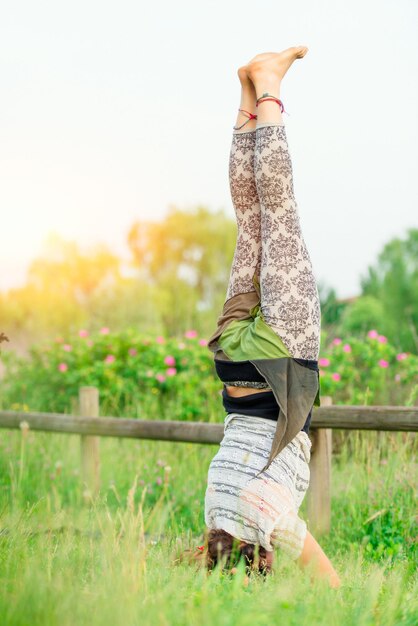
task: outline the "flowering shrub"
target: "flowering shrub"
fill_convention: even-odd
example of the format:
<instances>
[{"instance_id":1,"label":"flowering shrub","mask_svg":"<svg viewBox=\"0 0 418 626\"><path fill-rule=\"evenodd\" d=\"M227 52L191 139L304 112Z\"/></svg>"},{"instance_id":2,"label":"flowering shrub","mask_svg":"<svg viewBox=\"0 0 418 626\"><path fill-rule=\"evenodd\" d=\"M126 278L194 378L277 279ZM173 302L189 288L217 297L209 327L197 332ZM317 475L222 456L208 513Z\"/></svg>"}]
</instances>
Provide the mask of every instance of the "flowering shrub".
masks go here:
<instances>
[{"instance_id":1,"label":"flowering shrub","mask_svg":"<svg viewBox=\"0 0 418 626\"><path fill-rule=\"evenodd\" d=\"M373 404L407 404L412 405L418 396L418 356L412 353L398 352L389 342L387 338L373 329L369 331L364 339L352 338L347 339L335 338L330 341L322 342L324 355L319 360L321 388L321 394L332 396L334 403L340 403L356 405Z\"/></svg>"},{"instance_id":2,"label":"flowering shrub","mask_svg":"<svg viewBox=\"0 0 418 626\"><path fill-rule=\"evenodd\" d=\"M187 330L181 340L174 338L143 336L133 329L114 334L106 326L91 337L86 330L81 330L73 337L57 337L52 343L31 347L28 359L19 357L11 351L2 353L1 357L6 366L6 375L3 381L0 402L2 408L8 409L14 404L29 406L31 411L62 412L73 412L79 387L89 385L99 387L101 415L118 415L160 419L207 420L213 414L218 422L224 415L220 396L222 384L216 376L212 353L207 347L207 339L199 338L196 330ZM332 396L334 403L357 404L413 404L417 396L418 356L410 353L398 352L383 335L372 329L363 339L346 337L321 340L323 351L319 359L321 394Z\"/></svg>"},{"instance_id":3,"label":"flowering shrub","mask_svg":"<svg viewBox=\"0 0 418 626\"><path fill-rule=\"evenodd\" d=\"M91 337L86 330L80 330L74 337L56 337L53 343L31 347L28 358L19 357L10 351L1 355L6 367L6 375L3 381L0 402L6 409L11 403L28 404L32 410L51 412L73 412L79 386L91 385L99 388L101 414L144 416L159 419L207 419L207 402L212 397L217 399L221 384L215 375L213 355L206 347L206 340L198 339L196 331L187 331L182 339L142 336L132 328L114 335L107 326Z\"/></svg>"}]
</instances>

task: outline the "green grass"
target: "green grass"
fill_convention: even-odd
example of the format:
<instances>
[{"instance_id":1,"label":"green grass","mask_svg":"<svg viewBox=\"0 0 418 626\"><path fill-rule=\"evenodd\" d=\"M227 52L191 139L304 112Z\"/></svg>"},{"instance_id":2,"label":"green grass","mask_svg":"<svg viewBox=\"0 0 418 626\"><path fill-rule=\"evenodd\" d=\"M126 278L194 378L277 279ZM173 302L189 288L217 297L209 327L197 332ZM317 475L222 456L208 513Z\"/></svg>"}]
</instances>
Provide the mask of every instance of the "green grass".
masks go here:
<instances>
[{"instance_id":1,"label":"green grass","mask_svg":"<svg viewBox=\"0 0 418 626\"><path fill-rule=\"evenodd\" d=\"M219 446L102 438L100 442L101 466L101 489L99 497L90 504L80 479L80 437L29 431L26 437L17 431L4 430L0 432L0 624L33 626L182 625L280 625L320 624L346 626L416 624L418 620L416 558L415 435L353 431L348 438L334 431L336 453L333 457L331 533L318 539L343 581L341 589L333 590L323 581L311 582L309 574L277 550L273 575L265 579L253 577L248 587L243 586L243 569L232 579L216 573L209 577L196 566L172 563L181 550L203 543L204 519L204 498L208 465ZM307 520L306 497L299 512Z\"/></svg>"}]
</instances>

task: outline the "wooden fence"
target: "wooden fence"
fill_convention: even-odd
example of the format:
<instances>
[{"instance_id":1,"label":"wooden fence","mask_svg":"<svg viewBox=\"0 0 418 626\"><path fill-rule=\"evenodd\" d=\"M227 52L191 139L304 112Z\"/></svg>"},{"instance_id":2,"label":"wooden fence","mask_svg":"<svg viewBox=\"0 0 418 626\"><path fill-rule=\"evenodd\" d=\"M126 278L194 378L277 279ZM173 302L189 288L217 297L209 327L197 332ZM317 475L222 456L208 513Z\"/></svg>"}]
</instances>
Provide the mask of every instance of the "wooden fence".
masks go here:
<instances>
[{"instance_id":1,"label":"wooden fence","mask_svg":"<svg viewBox=\"0 0 418 626\"><path fill-rule=\"evenodd\" d=\"M22 422L27 422L29 429L52 432L77 434L81 435L81 468L83 482L93 496L97 495L100 489L100 467L99 438L105 436L147 439L208 444L219 444L223 436L224 425L204 422L160 421L113 417L99 417L99 390L94 387L80 387L79 392L79 415L16 411L0 411L0 428L20 429ZM333 405L331 397L321 397L321 407L314 407L309 434L312 443L310 467L310 484L307 492L308 524L314 534L319 535L330 530L331 506L331 477L332 429L349 429L391 431L418 431L418 407L380 406L355 406Z\"/></svg>"}]
</instances>

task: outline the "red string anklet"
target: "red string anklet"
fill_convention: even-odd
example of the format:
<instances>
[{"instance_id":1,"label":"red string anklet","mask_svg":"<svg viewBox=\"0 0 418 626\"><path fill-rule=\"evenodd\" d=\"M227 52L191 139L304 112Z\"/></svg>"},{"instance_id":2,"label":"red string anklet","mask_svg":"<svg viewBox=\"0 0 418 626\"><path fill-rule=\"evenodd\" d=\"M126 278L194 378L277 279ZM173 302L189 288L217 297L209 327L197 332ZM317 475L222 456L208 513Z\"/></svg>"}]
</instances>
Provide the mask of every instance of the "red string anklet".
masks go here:
<instances>
[{"instance_id":1,"label":"red string anklet","mask_svg":"<svg viewBox=\"0 0 418 626\"><path fill-rule=\"evenodd\" d=\"M263 95L257 99L256 103L256 107L258 107L259 103L262 102L270 100L273 101L277 102L279 106L282 113L284 112L287 114L289 114L285 111L284 107L283 102L279 99L267 93L263 93Z\"/></svg>"},{"instance_id":2,"label":"red string anklet","mask_svg":"<svg viewBox=\"0 0 418 626\"><path fill-rule=\"evenodd\" d=\"M240 111L248 115L248 119L240 126L236 127L234 125L233 129L235 130L239 130L240 129L251 120L253 119L257 119L257 115L255 114L253 114L245 110L239 108L238 111Z\"/></svg>"}]
</instances>

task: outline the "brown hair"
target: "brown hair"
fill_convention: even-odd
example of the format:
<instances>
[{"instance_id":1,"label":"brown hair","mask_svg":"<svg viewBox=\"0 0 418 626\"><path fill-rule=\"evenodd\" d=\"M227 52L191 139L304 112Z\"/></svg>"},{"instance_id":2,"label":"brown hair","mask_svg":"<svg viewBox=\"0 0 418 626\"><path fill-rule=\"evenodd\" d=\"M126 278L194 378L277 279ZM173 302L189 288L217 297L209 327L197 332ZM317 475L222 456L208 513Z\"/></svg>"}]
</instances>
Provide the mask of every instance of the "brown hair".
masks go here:
<instances>
[{"instance_id":1,"label":"brown hair","mask_svg":"<svg viewBox=\"0 0 418 626\"><path fill-rule=\"evenodd\" d=\"M267 556L266 549L262 546L258 544L247 543L236 538L222 529L210 529L207 533L207 541L206 564L208 572L214 569L218 563L223 564L222 570L229 570L237 565L243 557L247 576L253 571L257 571L262 574L265 575L271 572L271 567L267 561Z\"/></svg>"}]
</instances>

